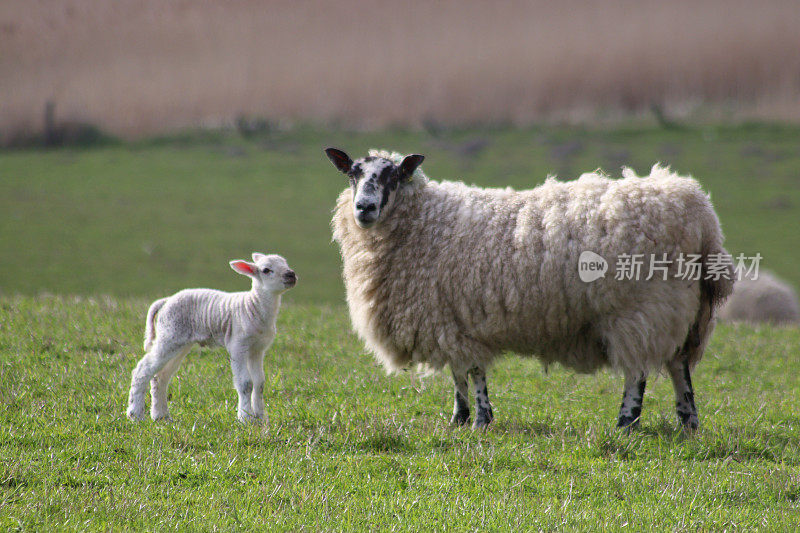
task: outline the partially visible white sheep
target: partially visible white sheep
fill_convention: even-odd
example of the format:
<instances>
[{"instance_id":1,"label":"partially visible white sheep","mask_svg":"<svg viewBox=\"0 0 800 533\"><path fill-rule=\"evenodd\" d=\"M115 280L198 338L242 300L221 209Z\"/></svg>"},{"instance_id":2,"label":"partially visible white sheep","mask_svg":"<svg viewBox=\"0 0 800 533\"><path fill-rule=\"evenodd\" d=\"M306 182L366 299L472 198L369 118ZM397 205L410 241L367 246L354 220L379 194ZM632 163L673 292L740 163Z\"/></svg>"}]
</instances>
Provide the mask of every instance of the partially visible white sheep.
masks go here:
<instances>
[{"instance_id":1,"label":"partially visible white sheep","mask_svg":"<svg viewBox=\"0 0 800 533\"><path fill-rule=\"evenodd\" d=\"M437 369L450 365L456 390L451 424L465 424L469 416L467 377L472 376L477 412L473 427L485 427L493 418L484 372L494 358L505 351L536 355L546 364L556 362L586 373L608 365L625 374L625 388L617 425L624 427L638 423L647 375L666 366L675 387L677 415L687 430L698 426L689 371L700 359L713 329L715 308L732 291L732 267L713 206L696 181L655 165L647 177L638 177L627 169L624 179L613 180L594 172L567 183L549 179L537 188L524 191L470 187L460 182L431 182L418 168L424 156L370 151L369 156L353 161L345 152L331 148L325 151L332 163L350 178L350 188L340 194L332 221L334 239L340 244L347 298L353 326L369 348L390 371L416 362ZM615 266L626 255L639 254L670 259L667 276L646 280L646 264L640 280L617 279L611 274L587 284L579 279L579 257L583 251L593 251ZM697 278L678 277L679 257L692 254L699 258Z\"/></svg>"},{"instance_id":2,"label":"partially visible white sheep","mask_svg":"<svg viewBox=\"0 0 800 533\"><path fill-rule=\"evenodd\" d=\"M753 273L736 281L732 295L721 308L719 312L719 319L726 321L741 321L753 323L768 323L778 325L796 324L800 322L800 306L796 292L790 285L773 274L762 270L755 280Z\"/></svg>"},{"instance_id":3,"label":"partially visible white sheep","mask_svg":"<svg viewBox=\"0 0 800 533\"><path fill-rule=\"evenodd\" d=\"M265 378L263 367L263 359L276 334L275 324L281 300L281 294L296 284L297 278L282 256L254 253L252 263L241 260L230 261L232 270L252 278L252 289L247 292L230 293L209 289L187 289L154 302L149 309L146 321L144 348L146 352L133 371L126 415L131 419L138 420L145 418L144 399L147 383L151 382L151 416L153 420L168 418L167 391L169 383L185 356L194 344L224 346L230 353L234 384L238 394L237 418L242 422L264 419L263 389Z\"/></svg>"}]
</instances>

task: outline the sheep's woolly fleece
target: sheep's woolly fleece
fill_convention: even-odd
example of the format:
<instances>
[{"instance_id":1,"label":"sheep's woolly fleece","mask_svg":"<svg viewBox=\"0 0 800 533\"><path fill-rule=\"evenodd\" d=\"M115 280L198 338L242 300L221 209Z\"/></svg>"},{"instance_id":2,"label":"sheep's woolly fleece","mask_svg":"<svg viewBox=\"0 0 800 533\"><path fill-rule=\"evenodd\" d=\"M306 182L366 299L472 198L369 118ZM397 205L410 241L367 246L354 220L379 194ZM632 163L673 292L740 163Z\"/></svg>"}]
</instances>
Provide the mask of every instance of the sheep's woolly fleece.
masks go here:
<instances>
[{"instance_id":1,"label":"sheep's woolly fleece","mask_svg":"<svg viewBox=\"0 0 800 533\"><path fill-rule=\"evenodd\" d=\"M342 249L344 279L353 327L390 372L417 362L437 370L448 364L456 371L485 366L504 351L535 355L546 364L557 362L586 373L608 365L630 376L645 375L672 359L686 342L692 327L695 347L687 353L692 366L700 359L714 324L713 308L731 292L732 281L705 282L674 279L677 255L725 253L719 222L708 198L693 178L679 176L656 164L648 177L639 177L627 168L622 179L610 179L598 172L583 174L578 180L563 182L550 178L532 190L474 188L459 182L433 182L418 168L410 181L400 186L391 207L371 229L358 228L353 218L351 189L341 192L332 218L333 236ZM578 258L585 249L603 256L612 270L620 254L666 254L671 263L668 279L616 281L611 274L587 284L578 277ZM372 150L369 155L402 161L401 154Z\"/></svg>"},{"instance_id":2,"label":"sheep's woolly fleece","mask_svg":"<svg viewBox=\"0 0 800 533\"><path fill-rule=\"evenodd\" d=\"M749 276L737 281L732 295L721 308L719 314L720 319L726 321L743 321L753 323L768 323L779 325L800 323L800 306L796 292L789 284L769 272L761 271L756 280Z\"/></svg>"}]
</instances>

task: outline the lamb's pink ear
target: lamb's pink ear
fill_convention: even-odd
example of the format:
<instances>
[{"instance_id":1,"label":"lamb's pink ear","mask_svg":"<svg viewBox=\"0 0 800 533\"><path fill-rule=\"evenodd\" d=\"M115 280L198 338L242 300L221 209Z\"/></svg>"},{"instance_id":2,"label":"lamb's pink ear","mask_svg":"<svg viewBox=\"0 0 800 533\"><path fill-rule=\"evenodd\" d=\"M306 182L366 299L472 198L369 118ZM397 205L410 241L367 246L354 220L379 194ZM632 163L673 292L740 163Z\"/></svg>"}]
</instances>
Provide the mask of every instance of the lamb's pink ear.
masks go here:
<instances>
[{"instance_id":1,"label":"lamb's pink ear","mask_svg":"<svg viewBox=\"0 0 800 533\"><path fill-rule=\"evenodd\" d=\"M344 152L335 148L326 148L325 153L337 169L341 172L347 174L352 167L353 162L349 156Z\"/></svg>"},{"instance_id":2,"label":"lamb's pink ear","mask_svg":"<svg viewBox=\"0 0 800 533\"><path fill-rule=\"evenodd\" d=\"M243 260L233 260L235 261L230 261L230 265L233 270L240 274L246 275L252 277L256 276L256 267L254 264L247 262Z\"/></svg>"}]
</instances>

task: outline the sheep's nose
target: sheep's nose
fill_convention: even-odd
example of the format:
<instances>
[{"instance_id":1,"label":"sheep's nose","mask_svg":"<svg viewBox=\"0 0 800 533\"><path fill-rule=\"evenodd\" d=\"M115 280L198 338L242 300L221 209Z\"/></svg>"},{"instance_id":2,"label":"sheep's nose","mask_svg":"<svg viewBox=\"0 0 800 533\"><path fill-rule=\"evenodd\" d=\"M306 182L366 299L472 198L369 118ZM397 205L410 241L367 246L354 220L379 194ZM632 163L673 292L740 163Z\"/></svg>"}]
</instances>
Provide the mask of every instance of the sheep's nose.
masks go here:
<instances>
[{"instance_id":1,"label":"sheep's nose","mask_svg":"<svg viewBox=\"0 0 800 533\"><path fill-rule=\"evenodd\" d=\"M356 209L364 213L368 213L372 211L375 211L377 207L374 203L369 203L357 202L356 205Z\"/></svg>"},{"instance_id":2,"label":"sheep's nose","mask_svg":"<svg viewBox=\"0 0 800 533\"><path fill-rule=\"evenodd\" d=\"M288 270L284 275L284 282L289 283L293 284L297 282L297 277L294 271L292 270Z\"/></svg>"}]
</instances>

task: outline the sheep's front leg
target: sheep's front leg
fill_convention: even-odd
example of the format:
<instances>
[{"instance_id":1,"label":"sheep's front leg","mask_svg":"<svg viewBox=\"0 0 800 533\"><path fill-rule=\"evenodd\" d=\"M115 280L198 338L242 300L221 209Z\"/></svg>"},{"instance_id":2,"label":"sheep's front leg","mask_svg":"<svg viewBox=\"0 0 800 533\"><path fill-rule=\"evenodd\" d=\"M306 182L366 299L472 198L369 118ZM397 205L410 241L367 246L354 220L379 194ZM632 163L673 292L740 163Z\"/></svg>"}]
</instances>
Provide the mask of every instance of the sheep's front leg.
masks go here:
<instances>
[{"instance_id":1,"label":"sheep's front leg","mask_svg":"<svg viewBox=\"0 0 800 533\"><path fill-rule=\"evenodd\" d=\"M622 428L633 428L638 427L641 413L644 391L645 391L646 381L644 377L630 377L626 376L623 398L618 417L618 422L617 427Z\"/></svg>"},{"instance_id":2,"label":"sheep's front leg","mask_svg":"<svg viewBox=\"0 0 800 533\"><path fill-rule=\"evenodd\" d=\"M453 377L455 393L455 398L454 402L453 415L450 421L450 425L460 426L464 425L468 422L470 414L468 399L468 378L466 372L459 373L451 369Z\"/></svg>"},{"instance_id":3,"label":"sheep's front leg","mask_svg":"<svg viewBox=\"0 0 800 533\"><path fill-rule=\"evenodd\" d=\"M249 373L252 381L251 404L253 416L257 419L265 419L265 406L263 396L265 380L264 363L265 349L253 349L249 355L247 361Z\"/></svg>"},{"instance_id":4,"label":"sheep's front leg","mask_svg":"<svg viewBox=\"0 0 800 533\"><path fill-rule=\"evenodd\" d=\"M233 376L233 383L238 395L237 417L240 422L244 423L252 421L255 418L251 410L251 396L253 388L253 384L248 367L248 357L249 351L246 347L235 346L228 349L231 357L231 365Z\"/></svg>"},{"instance_id":5,"label":"sheep's front leg","mask_svg":"<svg viewBox=\"0 0 800 533\"><path fill-rule=\"evenodd\" d=\"M669 372L672 380L676 399L676 413L685 431L695 431L699 426L699 420L694 400L694 396L689 366L687 362L673 360L667 366Z\"/></svg>"},{"instance_id":6,"label":"sheep's front leg","mask_svg":"<svg viewBox=\"0 0 800 533\"><path fill-rule=\"evenodd\" d=\"M494 418L492 408L488 396L488 392L486 382L486 374L484 369L479 368L475 368L469 372L472 376L474 392L476 403L476 416L472 428L477 429L484 428L490 424Z\"/></svg>"}]
</instances>

